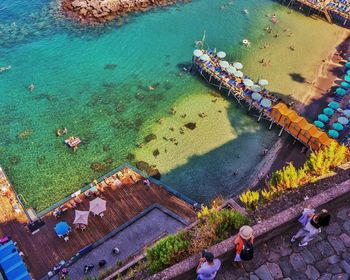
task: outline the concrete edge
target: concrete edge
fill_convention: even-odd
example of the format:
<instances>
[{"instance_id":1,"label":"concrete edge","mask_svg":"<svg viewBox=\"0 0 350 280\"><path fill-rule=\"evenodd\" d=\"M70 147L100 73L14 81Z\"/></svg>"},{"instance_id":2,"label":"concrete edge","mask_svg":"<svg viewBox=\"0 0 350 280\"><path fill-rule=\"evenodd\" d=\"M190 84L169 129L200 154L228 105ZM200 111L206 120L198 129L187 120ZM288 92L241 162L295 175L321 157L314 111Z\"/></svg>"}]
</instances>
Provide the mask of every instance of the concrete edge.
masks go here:
<instances>
[{"instance_id":1,"label":"concrete edge","mask_svg":"<svg viewBox=\"0 0 350 280\"><path fill-rule=\"evenodd\" d=\"M293 223L300 215L303 210L307 205L313 208L317 208L321 206L329 203L338 199L342 199L346 197L346 195L350 195L350 180L347 180L313 197L279 213L268 219L261 222L261 223L253 225L254 234L256 238L256 244L258 244L277 235L287 226ZM199 253L188 258L162 271L147 278L148 280L185 279L185 274L195 270L201 255ZM233 250L233 247L235 235L207 249L210 251L216 256L222 259L227 258Z\"/></svg>"}]
</instances>

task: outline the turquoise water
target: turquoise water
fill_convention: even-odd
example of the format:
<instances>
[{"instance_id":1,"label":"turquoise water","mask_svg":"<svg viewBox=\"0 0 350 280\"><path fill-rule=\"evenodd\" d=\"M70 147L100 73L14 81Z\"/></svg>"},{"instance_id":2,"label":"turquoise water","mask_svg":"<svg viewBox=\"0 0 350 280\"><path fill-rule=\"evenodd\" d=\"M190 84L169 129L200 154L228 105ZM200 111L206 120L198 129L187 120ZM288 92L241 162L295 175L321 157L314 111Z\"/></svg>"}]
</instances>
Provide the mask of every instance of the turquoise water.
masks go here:
<instances>
[{"instance_id":1,"label":"turquoise water","mask_svg":"<svg viewBox=\"0 0 350 280\"><path fill-rule=\"evenodd\" d=\"M182 99L191 97L191 94L210 96L210 89L199 79L188 74L181 73L181 65L190 63L195 41L201 38L205 29L209 46L228 51L230 60L243 59L249 52L239 44L249 33L251 41L257 40L263 31L255 19L263 16L264 11L277 6L271 1L265 0L231 1L196 0L188 4L124 18L121 26L119 21L104 27L81 30L67 21L61 20L51 1L35 0L29 2L4 0L0 5L0 34L4 39L0 44L0 66L12 65L11 71L0 73L0 150L1 164L5 169L16 188L34 208L41 209L56 201L112 168L127 161L128 154L134 152L147 134L151 132L156 120L169 115L169 109ZM227 195L239 191L247 174L259 162L261 149L272 142L274 134L265 130L233 104L226 112L236 135L235 140L196 158L163 174L163 180L179 191L199 201L206 201L218 194ZM79 136L83 142L76 153L70 152L63 143L64 138L55 136L55 128L68 127L68 136ZM100 163L101 170L93 171L90 166L94 163ZM26 90L30 83L36 84L33 93ZM232 177L232 171L240 167L239 176ZM243 8L249 10L249 16L242 14ZM170 161L180 155L170 154ZM152 91L147 88L151 85L155 87Z\"/></svg>"}]
</instances>

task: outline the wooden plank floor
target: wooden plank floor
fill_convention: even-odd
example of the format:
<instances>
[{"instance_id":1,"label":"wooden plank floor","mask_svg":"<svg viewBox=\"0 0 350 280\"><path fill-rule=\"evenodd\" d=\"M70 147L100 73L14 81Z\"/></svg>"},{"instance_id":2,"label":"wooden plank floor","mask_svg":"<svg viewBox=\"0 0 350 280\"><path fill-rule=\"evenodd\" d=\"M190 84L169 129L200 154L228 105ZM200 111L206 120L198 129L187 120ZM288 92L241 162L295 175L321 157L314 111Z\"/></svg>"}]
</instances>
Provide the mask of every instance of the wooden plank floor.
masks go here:
<instances>
[{"instance_id":1,"label":"wooden plank floor","mask_svg":"<svg viewBox=\"0 0 350 280\"><path fill-rule=\"evenodd\" d=\"M107 200L107 209L103 218L90 214L89 223L86 230L82 232L73 229L69 236L70 240L67 242L57 237L54 231L55 225L60 221L67 221L71 226L74 219L74 210L70 209L62 214L62 216L58 219L50 215L45 216L44 220L46 225L40 228L39 232L33 235L26 229L27 220L25 214L14 213L11 206L6 198L0 198L0 233L9 235L17 242L20 249L24 254L24 260L27 265L30 272L35 279L42 277L56 265L59 261L69 259L80 250L90 244L98 240L116 228L122 225L153 204L157 203L165 207L185 219L192 221L197 217L191 205L173 195L162 187L152 184L152 187L145 187L142 181L135 184L119 186L106 190L101 197ZM89 199L85 199L77 207L78 210L89 210Z\"/></svg>"}]
</instances>

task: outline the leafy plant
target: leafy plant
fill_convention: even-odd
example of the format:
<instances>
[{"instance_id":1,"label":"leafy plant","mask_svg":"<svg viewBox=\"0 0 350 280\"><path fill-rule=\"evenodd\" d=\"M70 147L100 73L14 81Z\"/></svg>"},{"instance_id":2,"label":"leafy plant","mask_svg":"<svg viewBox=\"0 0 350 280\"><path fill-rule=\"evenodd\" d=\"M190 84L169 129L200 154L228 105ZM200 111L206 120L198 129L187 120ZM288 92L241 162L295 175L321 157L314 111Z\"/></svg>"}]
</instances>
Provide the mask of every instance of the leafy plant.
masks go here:
<instances>
[{"instance_id":1,"label":"leafy plant","mask_svg":"<svg viewBox=\"0 0 350 280\"><path fill-rule=\"evenodd\" d=\"M272 190L269 190L263 189L261 190L261 194L265 201L269 202L272 201L272 200L275 195L277 193Z\"/></svg>"},{"instance_id":2,"label":"leafy plant","mask_svg":"<svg viewBox=\"0 0 350 280\"><path fill-rule=\"evenodd\" d=\"M242 193L239 198L245 204L246 208L252 210L256 208L258 204L259 200L259 196L260 196L258 191L247 191L243 193Z\"/></svg>"},{"instance_id":3,"label":"leafy plant","mask_svg":"<svg viewBox=\"0 0 350 280\"><path fill-rule=\"evenodd\" d=\"M290 164L286 166L281 170L279 170L273 173L269 182L270 186L277 187L284 190L290 189L297 188L300 184L305 178L306 174L304 169L296 169L292 163L290 163Z\"/></svg>"}]
</instances>

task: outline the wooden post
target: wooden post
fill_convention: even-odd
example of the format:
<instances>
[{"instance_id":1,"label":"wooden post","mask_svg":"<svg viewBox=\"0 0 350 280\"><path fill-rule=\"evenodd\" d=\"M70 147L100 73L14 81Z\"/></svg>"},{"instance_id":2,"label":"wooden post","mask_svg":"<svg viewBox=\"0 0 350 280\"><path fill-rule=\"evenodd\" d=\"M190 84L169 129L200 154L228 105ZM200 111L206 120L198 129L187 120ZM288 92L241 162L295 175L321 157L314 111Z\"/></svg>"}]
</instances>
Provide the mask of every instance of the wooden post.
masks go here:
<instances>
[{"instance_id":1,"label":"wooden post","mask_svg":"<svg viewBox=\"0 0 350 280\"><path fill-rule=\"evenodd\" d=\"M279 138L281 136L284 129L284 128L283 126L279 134L278 133Z\"/></svg>"},{"instance_id":2,"label":"wooden post","mask_svg":"<svg viewBox=\"0 0 350 280\"><path fill-rule=\"evenodd\" d=\"M229 89L227 96L229 96L231 92L231 89Z\"/></svg>"},{"instance_id":3,"label":"wooden post","mask_svg":"<svg viewBox=\"0 0 350 280\"><path fill-rule=\"evenodd\" d=\"M263 112L262 110L259 116L258 121L259 123L263 114Z\"/></svg>"},{"instance_id":4,"label":"wooden post","mask_svg":"<svg viewBox=\"0 0 350 280\"><path fill-rule=\"evenodd\" d=\"M269 127L269 129L270 131L274 122L272 120L271 123Z\"/></svg>"},{"instance_id":5,"label":"wooden post","mask_svg":"<svg viewBox=\"0 0 350 280\"><path fill-rule=\"evenodd\" d=\"M212 75L210 73L209 84L211 81Z\"/></svg>"},{"instance_id":6,"label":"wooden post","mask_svg":"<svg viewBox=\"0 0 350 280\"><path fill-rule=\"evenodd\" d=\"M221 86L222 86L223 81L222 79L219 86L219 90L221 90Z\"/></svg>"}]
</instances>

